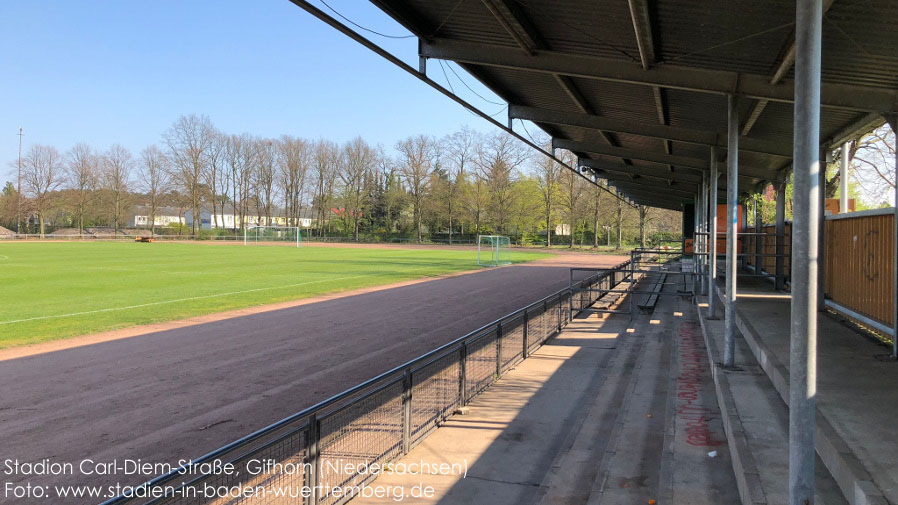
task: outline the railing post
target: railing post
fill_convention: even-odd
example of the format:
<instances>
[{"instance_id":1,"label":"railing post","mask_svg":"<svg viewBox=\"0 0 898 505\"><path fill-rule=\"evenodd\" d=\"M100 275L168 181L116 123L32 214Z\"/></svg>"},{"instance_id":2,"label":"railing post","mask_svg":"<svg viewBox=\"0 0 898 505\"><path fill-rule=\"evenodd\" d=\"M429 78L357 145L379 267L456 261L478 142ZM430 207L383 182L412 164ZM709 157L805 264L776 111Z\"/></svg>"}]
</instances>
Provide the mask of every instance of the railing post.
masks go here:
<instances>
[{"instance_id":1,"label":"railing post","mask_svg":"<svg viewBox=\"0 0 898 505\"><path fill-rule=\"evenodd\" d=\"M309 429L308 440L309 446L308 459L310 471L309 480L310 494L309 501L310 505L317 505L319 502L319 472L320 460L319 453L320 431L320 425L316 414L313 413L309 420Z\"/></svg>"},{"instance_id":2,"label":"railing post","mask_svg":"<svg viewBox=\"0 0 898 505\"><path fill-rule=\"evenodd\" d=\"M551 334L549 330L549 325L547 320L548 316L548 301L544 299L543 304L543 313L541 316L543 324L543 333L544 331L543 339L547 340Z\"/></svg>"},{"instance_id":3,"label":"railing post","mask_svg":"<svg viewBox=\"0 0 898 505\"><path fill-rule=\"evenodd\" d=\"M466 342L462 342L459 349L459 405L463 406L467 404L467 399L466 392L467 388L466 379L467 344Z\"/></svg>"},{"instance_id":4,"label":"railing post","mask_svg":"<svg viewBox=\"0 0 898 505\"><path fill-rule=\"evenodd\" d=\"M556 319L557 317L557 333L560 333L563 327L562 314L562 298L560 294L557 301Z\"/></svg>"},{"instance_id":5,"label":"railing post","mask_svg":"<svg viewBox=\"0 0 898 505\"><path fill-rule=\"evenodd\" d=\"M501 322L497 324L496 335L496 377L498 378L501 374L501 365L502 361L501 357L502 353L502 326Z\"/></svg>"},{"instance_id":6,"label":"railing post","mask_svg":"<svg viewBox=\"0 0 898 505\"><path fill-rule=\"evenodd\" d=\"M528 343L529 335L529 318L528 311L524 309L523 320L522 318L523 324L523 339L523 359L526 359L528 357L529 341Z\"/></svg>"},{"instance_id":7,"label":"railing post","mask_svg":"<svg viewBox=\"0 0 898 505\"><path fill-rule=\"evenodd\" d=\"M411 412L412 377L410 368L407 368L404 373L402 383L403 387L402 400L402 446L403 454L407 454L410 449Z\"/></svg>"}]
</instances>

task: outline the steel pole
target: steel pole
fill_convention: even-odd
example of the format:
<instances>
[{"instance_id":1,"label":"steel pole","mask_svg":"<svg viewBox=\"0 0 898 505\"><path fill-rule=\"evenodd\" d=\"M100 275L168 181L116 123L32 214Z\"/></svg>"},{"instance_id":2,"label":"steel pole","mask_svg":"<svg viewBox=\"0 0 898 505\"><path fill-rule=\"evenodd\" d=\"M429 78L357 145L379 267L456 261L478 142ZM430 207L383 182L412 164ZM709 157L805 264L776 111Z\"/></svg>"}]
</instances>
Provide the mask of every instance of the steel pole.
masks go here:
<instances>
[{"instance_id":1,"label":"steel pole","mask_svg":"<svg viewBox=\"0 0 898 505\"><path fill-rule=\"evenodd\" d=\"M761 208L761 200L757 198L753 202L754 210L755 232L754 240L755 258L754 262L755 264L755 274L760 274L762 269L762 237L760 234L763 230Z\"/></svg>"},{"instance_id":2,"label":"steel pole","mask_svg":"<svg viewBox=\"0 0 898 505\"><path fill-rule=\"evenodd\" d=\"M21 226L21 202L22 198L21 191L21 162L22 140L22 127L19 127L19 132L18 159L17 164L18 170L16 194L16 233L18 236L21 232L20 228Z\"/></svg>"},{"instance_id":3,"label":"steel pole","mask_svg":"<svg viewBox=\"0 0 898 505\"><path fill-rule=\"evenodd\" d=\"M785 213L786 191L787 180L785 178L777 183L776 194L776 267L775 288L778 290L785 290Z\"/></svg>"},{"instance_id":4,"label":"steel pole","mask_svg":"<svg viewBox=\"0 0 898 505\"><path fill-rule=\"evenodd\" d=\"M709 251L709 236L708 238L709 229L708 200L709 186L708 181L709 175L703 172L702 177L702 196L701 200L702 204L702 229L703 233L702 237L702 252L704 255L702 261L702 289L704 295L710 295L710 285L708 282L707 274L709 270L710 256L708 255Z\"/></svg>"},{"instance_id":5,"label":"steel pole","mask_svg":"<svg viewBox=\"0 0 898 505\"><path fill-rule=\"evenodd\" d=\"M796 47L794 91L793 141L794 179L792 259L791 269L792 287L790 335L789 466L789 505L810 505L814 502L816 361L817 309L818 228L820 199L820 166L819 153L821 53L822 27L822 0L796 0Z\"/></svg>"},{"instance_id":6,"label":"steel pole","mask_svg":"<svg viewBox=\"0 0 898 505\"><path fill-rule=\"evenodd\" d=\"M894 114L890 120L890 125L894 134L896 139L895 152L895 179L893 213L893 251L892 255L893 265L893 294L892 298L893 310L892 316L893 332L892 359L898 359L898 114Z\"/></svg>"},{"instance_id":7,"label":"steel pole","mask_svg":"<svg viewBox=\"0 0 898 505\"><path fill-rule=\"evenodd\" d=\"M848 177L850 142L844 142L841 148L840 179L840 213L846 213L849 211L848 204L849 196L848 181Z\"/></svg>"},{"instance_id":8,"label":"steel pole","mask_svg":"<svg viewBox=\"0 0 898 505\"><path fill-rule=\"evenodd\" d=\"M716 147L712 146L710 150L710 168L709 221L709 263L708 282L709 286L708 301L708 319L716 319L715 309L716 303L717 252L717 213L718 191L718 178L717 155Z\"/></svg>"},{"instance_id":9,"label":"steel pole","mask_svg":"<svg viewBox=\"0 0 898 505\"><path fill-rule=\"evenodd\" d=\"M819 165L818 176L819 180L818 217L817 224L818 228L817 243L817 295L816 299L818 312L823 312L826 310L825 303L825 277L826 273L825 254L826 250L825 241L825 217L826 213L825 209L826 193L826 170L829 151L821 146L819 150Z\"/></svg>"},{"instance_id":10,"label":"steel pole","mask_svg":"<svg viewBox=\"0 0 898 505\"><path fill-rule=\"evenodd\" d=\"M738 214L738 146L739 120L735 96L729 94L727 98L728 112L727 203L726 268L725 291L725 331L724 354L724 366L731 368L734 364L734 355L736 326L735 320L736 282L737 267L736 262L736 249Z\"/></svg>"}]
</instances>

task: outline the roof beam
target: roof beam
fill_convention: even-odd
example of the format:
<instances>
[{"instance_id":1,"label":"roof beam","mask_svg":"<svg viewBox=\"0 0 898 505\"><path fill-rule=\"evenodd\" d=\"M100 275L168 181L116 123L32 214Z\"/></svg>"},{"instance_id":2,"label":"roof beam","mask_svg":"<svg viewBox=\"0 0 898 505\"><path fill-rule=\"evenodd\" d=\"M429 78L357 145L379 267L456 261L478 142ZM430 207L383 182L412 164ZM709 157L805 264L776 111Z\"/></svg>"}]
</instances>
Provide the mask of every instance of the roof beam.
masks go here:
<instances>
[{"instance_id":1,"label":"roof beam","mask_svg":"<svg viewBox=\"0 0 898 505\"><path fill-rule=\"evenodd\" d=\"M558 149L565 149L577 153L591 153L615 157L622 157L633 160L637 160L667 165L704 172L710 170L709 160L670 155L662 153L633 149L604 146L587 142L574 141L565 139L553 138L552 147ZM768 179L773 176L754 171L749 167L739 167L740 174L753 179L762 180Z\"/></svg>"},{"instance_id":2,"label":"roof beam","mask_svg":"<svg viewBox=\"0 0 898 505\"><path fill-rule=\"evenodd\" d=\"M567 125L669 140L694 144L713 146L724 149L728 146L725 133L645 123L636 121L615 119L586 114L568 113L518 105L509 105L509 116L516 118L545 123ZM788 158L792 158L792 145L783 144L748 138L740 138L740 150Z\"/></svg>"},{"instance_id":3,"label":"roof beam","mask_svg":"<svg viewBox=\"0 0 898 505\"><path fill-rule=\"evenodd\" d=\"M422 41L420 48L421 56L480 65L601 80L725 95L732 94L751 98L792 103L794 99L794 83L786 80L776 85L770 85L768 76L664 64L645 70L640 64L616 59L577 55L536 49L533 55L523 54L520 50L492 45L455 41L447 39L435 39L430 42ZM826 107L885 113L898 112L898 90L823 82L821 86L821 105Z\"/></svg>"},{"instance_id":4,"label":"roof beam","mask_svg":"<svg viewBox=\"0 0 898 505\"><path fill-rule=\"evenodd\" d=\"M770 80L770 84L775 85L779 83L792 67L794 65L796 50L795 38L793 33L790 46L786 51L776 70ZM744 136L748 134L770 101L762 99L756 102L752 110L749 114L740 134ZM833 0L823 0L823 14L825 15L833 3Z\"/></svg>"},{"instance_id":5,"label":"roof beam","mask_svg":"<svg viewBox=\"0 0 898 505\"><path fill-rule=\"evenodd\" d=\"M643 69L647 69L655 63L655 54L648 6L646 0L628 0L629 8L634 29L641 62Z\"/></svg>"},{"instance_id":6,"label":"roof beam","mask_svg":"<svg viewBox=\"0 0 898 505\"><path fill-rule=\"evenodd\" d=\"M544 45L530 24L517 8L510 5L504 0L482 0L483 4L492 14L503 28L527 55L532 55L538 49L543 48Z\"/></svg>"},{"instance_id":7,"label":"roof beam","mask_svg":"<svg viewBox=\"0 0 898 505\"><path fill-rule=\"evenodd\" d=\"M656 191L663 194L667 194L673 196L679 195L683 197L696 194L697 188L679 187L672 187L662 182L639 179L630 179L625 176L615 175L610 175L606 178L616 184L621 184L622 186L636 187L651 191Z\"/></svg>"},{"instance_id":8,"label":"roof beam","mask_svg":"<svg viewBox=\"0 0 898 505\"><path fill-rule=\"evenodd\" d=\"M667 169L646 167L631 165L625 165L602 160L598 160L589 158L580 158L577 165L595 170L619 173L622 173L672 181L677 184L697 184L701 182L701 176L691 171L685 171L671 172Z\"/></svg>"},{"instance_id":9,"label":"roof beam","mask_svg":"<svg viewBox=\"0 0 898 505\"><path fill-rule=\"evenodd\" d=\"M822 142L822 144L832 147L840 145L846 141L850 140L860 132L866 132L871 131L881 125L885 122L883 116L875 113L870 113L862 116L844 127Z\"/></svg>"}]
</instances>

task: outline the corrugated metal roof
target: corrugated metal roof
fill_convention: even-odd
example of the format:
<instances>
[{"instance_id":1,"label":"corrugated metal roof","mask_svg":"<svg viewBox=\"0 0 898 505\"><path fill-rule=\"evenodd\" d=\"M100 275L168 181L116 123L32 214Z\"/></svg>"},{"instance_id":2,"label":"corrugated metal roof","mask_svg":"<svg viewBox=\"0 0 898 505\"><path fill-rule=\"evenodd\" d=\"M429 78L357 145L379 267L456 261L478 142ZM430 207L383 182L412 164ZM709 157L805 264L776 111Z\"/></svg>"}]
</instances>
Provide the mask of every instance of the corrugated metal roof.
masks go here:
<instances>
[{"instance_id":1,"label":"corrugated metal roof","mask_svg":"<svg viewBox=\"0 0 898 505\"><path fill-rule=\"evenodd\" d=\"M771 82L794 40L794 0L696 0L647 0L648 24L632 19L628 3L571 0L371 0L429 43L435 39L469 44L469 58L453 58L512 105L521 105L555 113L552 123L536 123L557 139L579 142L586 148L631 155L633 159L588 151L576 152L579 156L625 168L629 166L667 173L672 183L694 184L696 169L668 168L686 160L709 161L709 147L693 139L726 139L727 121L726 88L697 89L686 86L635 83L632 77L594 76L588 66L602 67L605 62L619 62L640 69L643 55L650 67L680 71L714 70L731 72L734 87L745 75L776 86L790 86L791 70L787 65L784 83ZM825 14L822 82L892 90L898 90L898 2L849 2L836 0ZM771 99L761 108L755 98L739 97L736 104L745 136L739 162L750 174L773 180L781 176L781 168L788 166L792 133L792 104ZM821 139L830 138L869 114L869 110L826 108L821 113ZM561 78L536 66L528 67L537 52L552 58L587 57L565 61L586 66ZM611 122L619 130L603 131L571 124L582 123L586 114ZM530 59L510 65L485 56L495 54L524 56ZM640 178L608 171L602 175L640 185ZM681 139L667 142L661 138L673 130ZM680 193L672 192L656 203L666 204ZM647 50L640 54L639 36ZM725 147L718 152L723 160Z\"/></svg>"}]
</instances>

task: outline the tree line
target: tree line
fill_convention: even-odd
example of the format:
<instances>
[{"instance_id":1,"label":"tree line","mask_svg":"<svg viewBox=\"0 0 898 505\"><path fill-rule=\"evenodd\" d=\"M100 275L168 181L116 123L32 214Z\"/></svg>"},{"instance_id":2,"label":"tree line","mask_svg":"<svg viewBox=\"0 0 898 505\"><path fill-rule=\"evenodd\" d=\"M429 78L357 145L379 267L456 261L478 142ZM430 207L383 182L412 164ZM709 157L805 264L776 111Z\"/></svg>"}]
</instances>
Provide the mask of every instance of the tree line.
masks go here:
<instances>
[{"instance_id":1,"label":"tree line","mask_svg":"<svg viewBox=\"0 0 898 505\"><path fill-rule=\"evenodd\" d=\"M404 237L419 241L438 238L450 241L479 234L502 234L537 243L565 242L598 245L613 235L618 246L625 240L645 242L647 235L659 232L680 233L680 212L630 207L604 188L595 185L549 158L534 156L529 148L504 132L481 134L465 128L439 139L419 134L400 140L389 150L358 137L342 144L326 140L311 140L285 135L275 139L221 132L206 116L188 115L178 118L156 143L135 154L119 144L102 151L80 142L63 153L51 145L34 144L22 155L22 208L28 226L43 235L48 228L74 228L81 231L90 226L125 227L136 204L148 208L150 232L156 233L155 218L163 207L173 207L190 216L186 231L193 235L200 233L202 210L209 211L212 227L220 233L240 231L251 215L271 223L273 215L284 216L289 225L297 225L302 218L311 218L315 236L344 235L354 239ZM15 184L8 182L0 195L0 224L15 229L17 196ZM225 214L236 216L230 231L221 220ZM571 153L560 153L573 166Z\"/></svg>"}]
</instances>

